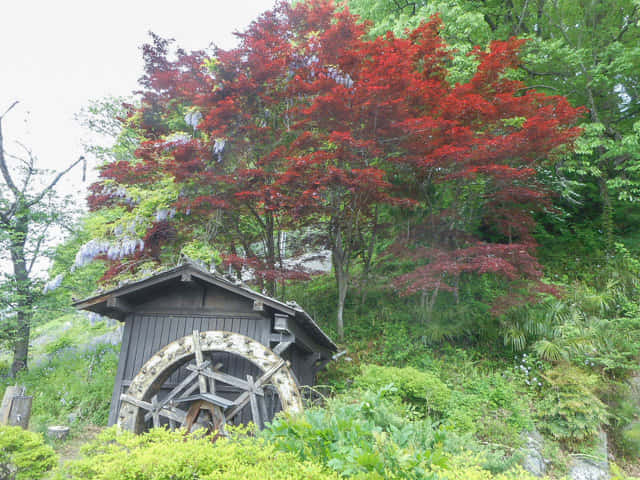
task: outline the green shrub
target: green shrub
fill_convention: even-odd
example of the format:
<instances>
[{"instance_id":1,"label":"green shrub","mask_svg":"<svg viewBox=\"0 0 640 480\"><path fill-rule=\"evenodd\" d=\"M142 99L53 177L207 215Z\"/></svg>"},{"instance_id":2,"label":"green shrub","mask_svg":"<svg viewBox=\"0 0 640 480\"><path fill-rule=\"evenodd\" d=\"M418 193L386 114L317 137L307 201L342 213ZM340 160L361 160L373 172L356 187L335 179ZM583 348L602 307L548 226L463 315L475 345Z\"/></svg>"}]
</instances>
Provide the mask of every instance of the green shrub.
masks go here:
<instances>
[{"instance_id":1,"label":"green shrub","mask_svg":"<svg viewBox=\"0 0 640 480\"><path fill-rule=\"evenodd\" d=\"M633 456L637 456L640 451L640 421L636 421L629 424L622 432L622 445L625 451L633 458Z\"/></svg>"},{"instance_id":2,"label":"green shrub","mask_svg":"<svg viewBox=\"0 0 640 480\"><path fill-rule=\"evenodd\" d=\"M74 346L75 342L69 335L64 334L52 342L47 344L44 348L44 352L49 355L54 355L58 354L64 350Z\"/></svg>"},{"instance_id":3,"label":"green shrub","mask_svg":"<svg viewBox=\"0 0 640 480\"><path fill-rule=\"evenodd\" d=\"M43 437L39 434L24 430L20 427L0 426L0 479L33 480L41 478L57 464L57 457L53 449L44 443Z\"/></svg>"},{"instance_id":4,"label":"green shrub","mask_svg":"<svg viewBox=\"0 0 640 480\"><path fill-rule=\"evenodd\" d=\"M401 368L372 365L363 365L361 373L355 380L355 385L370 390L379 390L392 384L395 389L389 391L398 396L404 401L416 407L422 412L440 417L446 411L451 394L449 388L435 375L429 372L418 370L412 367Z\"/></svg>"},{"instance_id":5,"label":"green shrub","mask_svg":"<svg viewBox=\"0 0 640 480\"><path fill-rule=\"evenodd\" d=\"M598 386L599 380L597 376L586 372L576 367L566 364L549 370L545 374L544 378L549 383L549 387L544 394L542 400L537 404L540 429L568 447L573 448L590 441L594 439L602 425L608 422L607 406L594 394L594 389Z\"/></svg>"},{"instance_id":6,"label":"green shrub","mask_svg":"<svg viewBox=\"0 0 640 480\"><path fill-rule=\"evenodd\" d=\"M442 450L446 434L443 430L434 428L429 420L411 421L406 418L407 413L402 406L386 397L384 393L365 392L360 394L343 395L329 401L326 408L308 409L301 416L289 418L277 418L260 434L279 449L296 454L303 460L311 459L321 462L344 476L371 475L363 478L406 479L432 479L431 468L435 465L445 466L447 460Z\"/></svg>"},{"instance_id":7,"label":"green shrub","mask_svg":"<svg viewBox=\"0 0 640 480\"><path fill-rule=\"evenodd\" d=\"M125 479L148 480L182 480L203 479L218 480L257 479L290 480L300 478L315 480L336 479L340 478L312 461L302 461L291 454L278 451L260 439L237 435L232 438L224 438L212 443L210 439L187 435L183 432L155 429L145 434L137 436L127 432L118 432L114 427L100 434L98 438L83 448L84 458L66 463L53 478L60 480L120 480Z\"/></svg>"}]
</instances>

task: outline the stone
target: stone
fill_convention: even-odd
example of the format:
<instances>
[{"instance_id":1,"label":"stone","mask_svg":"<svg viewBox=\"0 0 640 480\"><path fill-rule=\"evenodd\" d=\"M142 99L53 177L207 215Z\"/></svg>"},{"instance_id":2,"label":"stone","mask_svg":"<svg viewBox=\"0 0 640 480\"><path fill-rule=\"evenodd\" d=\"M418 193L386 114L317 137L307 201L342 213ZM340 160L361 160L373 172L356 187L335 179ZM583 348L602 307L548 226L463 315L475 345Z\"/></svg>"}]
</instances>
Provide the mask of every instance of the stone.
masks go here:
<instances>
[{"instance_id":1,"label":"stone","mask_svg":"<svg viewBox=\"0 0 640 480\"><path fill-rule=\"evenodd\" d=\"M580 455L574 455L570 466L569 477L572 480L610 480L610 473L608 459L608 444L606 434L602 429L598 436L597 452L594 456Z\"/></svg>"},{"instance_id":2,"label":"stone","mask_svg":"<svg viewBox=\"0 0 640 480\"><path fill-rule=\"evenodd\" d=\"M89 345L94 346L101 344L106 344L117 345L121 342L124 328L123 325L119 325L117 329L95 337L91 339Z\"/></svg>"},{"instance_id":3,"label":"stone","mask_svg":"<svg viewBox=\"0 0 640 480\"><path fill-rule=\"evenodd\" d=\"M69 414L67 419L69 424L74 424L79 419L80 415L78 412L72 412Z\"/></svg>"},{"instance_id":4,"label":"stone","mask_svg":"<svg viewBox=\"0 0 640 480\"><path fill-rule=\"evenodd\" d=\"M535 476L542 477L546 474L547 468L549 462L543 457L542 452L544 442L543 438L538 431L534 430L534 431L525 433L525 437L526 445L523 449L524 457L522 465L523 469Z\"/></svg>"},{"instance_id":5,"label":"stone","mask_svg":"<svg viewBox=\"0 0 640 480\"><path fill-rule=\"evenodd\" d=\"M631 377L628 381L628 383L631 389L631 395L634 402L636 406L640 407L640 375L636 375Z\"/></svg>"},{"instance_id":6,"label":"stone","mask_svg":"<svg viewBox=\"0 0 640 480\"><path fill-rule=\"evenodd\" d=\"M57 440L63 440L69 435L70 428L66 426L61 426L52 426L48 427L47 432L48 437Z\"/></svg>"}]
</instances>

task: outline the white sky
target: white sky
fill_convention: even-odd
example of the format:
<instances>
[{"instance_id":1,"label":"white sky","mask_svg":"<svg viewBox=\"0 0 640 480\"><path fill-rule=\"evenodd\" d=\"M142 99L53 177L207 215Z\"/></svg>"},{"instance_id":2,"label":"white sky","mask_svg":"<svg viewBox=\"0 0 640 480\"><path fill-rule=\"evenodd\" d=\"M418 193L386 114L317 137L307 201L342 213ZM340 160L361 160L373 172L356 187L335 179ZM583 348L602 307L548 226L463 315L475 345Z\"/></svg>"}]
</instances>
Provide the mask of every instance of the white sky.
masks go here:
<instances>
[{"instance_id":1,"label":"white sky","mask_svg":"<svg viewBox=\"0 0 640 480\"><path fill-rule=\"evenodd\" d=\"M88 135L73 117L92 100L97 100L106 96L127 96L139 88L137 80L142 74L142 57L140 47L150 40L149 30L166 38L175 38L177 45L187 50L205 49L212 43L223 48L232 48L236 42L233 32L242 30L262 12L274 6L275 0L206 1L188 0L0 0L0 116L16 99L21 102L2 121L5 150L17 153L16 139L29 147L38 159L38 167L60 171L82 155L81 139ZM97 176L90 171L86 182L81 182L81 167L76 167L59 186L60 193L72 193L83 206L87 185ZM9 270L4 253L0 251L0 273ZM47 266L45 262L36 269L43 275ZM89 169L96 166L89 162Z\"/></svg>"},{"instance_id":2,"label":"white sky","mask_svg":"<svg viewBox=\"0 0 640 480\"><path fill-rule=\"evenodd\" d=\"M141 45L149 40L148 31L176 39L178 45L188 50L202 49L213 43L224 48L231 48L236 42L231 32L243 29L262 12L274 6L275 0L207 1L183 0L105 0L0 0L0 116L15 99L21 102L3 121L3 133L6 149L15 151L14 140L20 140L34 151L42 168L60 170L83 154L80 140L84 133L73 117L89 102L108 95L125 96L138 88L137 81L142 73ZM79 192L87 186L80 183L80 168L63 188Z\"/></svg>"}]
</instances>

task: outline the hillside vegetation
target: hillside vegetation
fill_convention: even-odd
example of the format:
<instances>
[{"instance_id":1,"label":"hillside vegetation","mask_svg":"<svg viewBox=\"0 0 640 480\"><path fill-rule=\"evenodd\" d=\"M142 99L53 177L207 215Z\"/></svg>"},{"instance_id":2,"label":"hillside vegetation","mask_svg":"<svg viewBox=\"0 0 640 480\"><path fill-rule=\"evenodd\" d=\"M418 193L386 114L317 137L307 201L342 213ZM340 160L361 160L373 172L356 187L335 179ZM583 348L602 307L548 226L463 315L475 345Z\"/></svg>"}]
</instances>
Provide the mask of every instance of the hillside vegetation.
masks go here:
<instances>
[{"instance_id":1,"label":"hillside vegetation","mask_svg":"<svg viewBox=\"0 0 640 480\"><path fill-rule=\"evenodd\" d=\"M23 384L34 398L31 434L0 427L0 471L21 478L171 479L222 478L486 479L583 478L585 469L620 480L640 476L640 211L637 206L640 141L640 7L636 1L587 2L351 0L339 6L321 0L278 4L247 27L235 49L188 52L155 35L142 49L145 69L138 98L95 102L83 114L93 131L116 133L113 146L89 148L101 161L99 180L89 188L88 212L54 253L47 293L28 306L31 335L29 367L12 378L12 317L9 310L0 333L2 386ZM48 442L60 453L68 446L40 436L52 424L71 425L71 442L83 443L86 430L106 426L119 350L112 337L115 326L70 310L71 301L177 264L188 259L284 301L296 300L337 342L341 352L322 374L303 415L278 417L262 431L239 429L217 442L158 429L138 437L107 428L56 469ZM299 256L329 250L331 273L309 272L296 266Z\"/></svg>"}]
</instances>

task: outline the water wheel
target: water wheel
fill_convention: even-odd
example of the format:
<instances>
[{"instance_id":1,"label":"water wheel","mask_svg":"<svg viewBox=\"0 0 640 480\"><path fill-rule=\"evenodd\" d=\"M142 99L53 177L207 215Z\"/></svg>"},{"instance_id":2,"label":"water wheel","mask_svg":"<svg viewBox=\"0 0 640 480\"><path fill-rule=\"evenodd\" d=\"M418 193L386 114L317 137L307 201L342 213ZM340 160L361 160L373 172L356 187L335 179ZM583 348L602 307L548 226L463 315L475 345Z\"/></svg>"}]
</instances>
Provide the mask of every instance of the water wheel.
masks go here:
<instances>
[{"instance_id":1,"label":"water wheel","mask_svg":"<svg viewBox=\"0 0 640 480\"><path fill-rule=\"evenodd\" d=\"M286 412L295 413L302 410L302 401L294 378L287 362L259 342L240 334L221 331L196 332L174 341L153 355L141 369L132 381L127 392L121 395L121 405L118 418L118 426L139 434L148 428L166 425L172 428L183 427L190 431L199 428L205 428L211 431L224 432L224 426L231 421L237 423L241 413L260 428L273 416L274 406ZM238 365L243 372L243 376L238 376ZM230 374L233 363L236 375Z\"/></svg>"}]
</instances>

